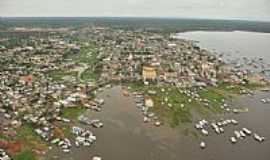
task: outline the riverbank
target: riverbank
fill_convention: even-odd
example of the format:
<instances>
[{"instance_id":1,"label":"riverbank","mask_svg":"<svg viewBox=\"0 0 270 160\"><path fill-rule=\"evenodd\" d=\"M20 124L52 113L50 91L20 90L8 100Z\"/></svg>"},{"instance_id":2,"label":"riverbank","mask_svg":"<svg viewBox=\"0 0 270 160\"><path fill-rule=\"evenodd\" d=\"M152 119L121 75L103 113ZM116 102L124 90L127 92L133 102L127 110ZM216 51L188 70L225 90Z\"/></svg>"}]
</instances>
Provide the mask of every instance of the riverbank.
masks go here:
<instances>
[{"instance_id":1,"label":"riverbank","mask_svg":"<svg viewBox=\"0 0 270 160\"><path fill-rule=\"evenodd\" d=\"M239 126L226 128L225 132L221 137L210 131L210 136L206 137L200 135L197 137L189 136L196 131L192 123L183 127L178 127L172 128L168 125L164 125L160 127L156 127L150 124L143 123L143 117L140 112L136 107L134 99L130 96L128 97L124 96L122 87L118 86L110 89L106 89L101 93L97 97L104 98L105 102L102 111L98 113L88 112L84 114L91 118L101 119L104 124L104 128L93 130L97 137L97 143L90 148L84 149L85 148L75 149L69 154L65 154L55 149L51 150L48 154L47 159L58 159L54 155L58 155L59 159L65 159L69 160L76 159L86 160L95 155L101 155L104 159L119 160L129 159L133 160L142 159L147 159L151 160L162 159L179 160L179 157L183 157L183 159L195 159L200 156L203 159L219 159L223 160L230 159L241 159L252 160L257 157L261 160L267 160L269 156L267 149L270 145L268 140L261 144L255 141L251 137L234 145L230 144L229 137L233 134L233 130L245 126L262 134L266 137L269 137L270 130L267 126L268 116L260 116L270 114L270 109L267 105L260 102L260 98L270 95L269 93L261 92L254 95L254 97L244 96L237 98L232 102L237 106L244 106L248 108L250 112L239 114L229 114L217 116L220 118L233 118L239 121ZM198 144L203 139L207 144L206 150L201 150Z\"/></svg>"}]
</instances>

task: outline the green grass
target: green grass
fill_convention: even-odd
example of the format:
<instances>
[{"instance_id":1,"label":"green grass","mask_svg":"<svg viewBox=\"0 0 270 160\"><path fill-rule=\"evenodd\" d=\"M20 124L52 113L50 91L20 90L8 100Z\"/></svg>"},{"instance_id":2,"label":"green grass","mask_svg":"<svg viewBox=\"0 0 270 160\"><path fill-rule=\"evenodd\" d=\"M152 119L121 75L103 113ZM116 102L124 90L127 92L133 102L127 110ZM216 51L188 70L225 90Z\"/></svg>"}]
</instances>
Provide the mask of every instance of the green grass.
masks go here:
<instances>
[{"instance_id":1,"label":"green grass","mask_svg":"<svg viewBox=\"0 0 270 160\"><path fill-rule=\"evenodd\" d=\"M89 65L92 65L93 66L99 62L98 56L98 52L96 48L94 47L96 46L90 46L86 47L83 47L80 52L81 53L73 54L69 54L65 57L74 61L72 62L79 63L85 63Z\"/></svg>"},{"instance_id":2,"label":"green grass","mask_svg":"<svg viewBox=\"0 0 270 160\"><path fill-rule=\"evenodd\" d=\"M153 84L146 86L141 82L137 82L133 83L123 84L129 86L131 91L138 91L143 92L147 95L147 90L153 90L158 93L155 95L149 95L154 101L155 105L152 110L160 116L162 120L166 121L173 127L183 124L192 122L194 115L207 118L214 114L218 114L224 111L219 107L224 103L223 100L232 100L235 96L239 94L242 89L250 90L261 86L251 84L240 86L235 86L231 87L231 85L223 83L216 87L210 86L198 91L198 93L202 99L207 99L209 102L209 106L205 106L203 102L193 100L190 102L188 102L189 98L184 94L180 93L180 92L176 87L168 86L158 87L157 85ZM168 102L162 105L166 96L168 98ZM161 92L162 87L166 92ZM168 103L173 106L168 108ZM181 104L184 104L184 108L181 107Z\"/></svg>"},{"instance_id":3,"label":"green grass","mask_svg":"<svg viewBox=\"0 0 270 160\"><path fill-rule=\"evenodd\" d=\"M72 119L72 120L76 120L78 117L79 116L86 111L86 108L84 107L72 107L70 108L64 108L62 112L62 116L65 118Z\"/></svg>"},{"instance_id":4,"label":"green grass","mask_svg":"<svg viewBox=\"0 0 270 160\"><path fill-rule=\"evenodd\" d=\"M40 139L36 133L35 132L33 126L30 125L30 124L26 124L22 126L18 129L17 133L17 137L20 139L29 140L40 140Z\"/></svg>"},{"instance_id":5,"label":"green grass","mask_svg":"<svg viewBox=\"0 0 270 160\"><path fill-rule=\"evenodd\" d=\"M35 132L33 126L29 124L26 124L17 129L17 135L15 138L23 143L23 150L19 153L18 153L12 158L15 160L37 160L37 156L31 151L34 149L46 150L47 149L47 145Z\"/></svg>"},{"instance_id":6,"label":"green grass","mask_svg":"<svg viewBox=\"0 0 270 160\"><path fill-rule=\"evenodd\" d=\"M64 80L63 78L67 76L69 76L76 79L77 78L76 75L77 77L77 72L71 71L65 71L59 70L57 71L53 71L49 73L49 76L55 81L64 81Z\"/></svg>"},{"instance_id":7,"label":"green grass","mask_svg":"<svg viewBox=\"0 0 270 160\"><path fill-rule=\"evenodd\" d=\"M86 47L82 47L81 51L78 53L69 53L68 51L64 57L67 59L71 59L72 61L73 62L77 64L83 63L88 65L90 69L88 69L83 73L82 74L80 78L85 81L91 80L94 79L94 80L98 78L99 74L99 72L97 72L95 67L99 64L100 60L98 57L98 52L94 45ZM68 69L66 70L59 70L53 71L48 74L54 81L60 81L60 82L64 81L63 77L68 77L73 78L76 80L78 80L78 72L74 71L69 71Z\"/></svg>"},{"instance_id":8,"label":"green grass","mask_svg":"<svg viewBox=\"0 0 270 160\"><path fill-rule=\"evenodd\" d=\"M25 150L19 153L13 157L13 160L37 160L37 159L36 155L31 151L29 150Z\"/></svg>"},{"instance_id":9,"label":"green grass","mask_svg":"<svg viewBox=\"0 0 270 160\"><path fill-rule=\"evenodd\" d=\"M131 91L140 91L145 93L146 95L148 90L152 90L156 91L157 95L149 95L154 101L154 106L151 110L158 114L161 119L168 122L172 127L178 126L179 124L184 123L188 123L192 121L192 113L191 115L192 104L188 104L188 97L185 95L180 93L178 89L175 87L157 87L159 86L153 85L145 86L141 83L132 83L127 85L133 90ZM168 98L168 103L167 101L164 105L162 103L166 97ZM181 108L181 104L185 104L185 108ZM172 106L170 109L167 104L171 104ZM160 91L164 88L165 92Z\"/></svg>"},{"instance_id":10,"label":"green grass","mask_svg":"<svg viewBox=\"0 0 270 160\"><path fill-rule=\"evenodd\" d=\"M209 100L209 104L210 106L208 107L211 111L216 112L218 113L222 111L220 107L222 104L223 102L221 101L229 98L228 95L224 94L227 93L215 87L206 87L208 88L199 91L199 94L201 98Z\"/></svg>"},{"instance_id":11,"label":"green grass","mask_svg":"<svg viewBox=\"0 0 270 160\"><path fill-rule=\"evenodd\" d=\"M8 140L10 138L5 135L1 133L0 134L0 140Z\"/></svg>"},{"instance_id":12,"label":"green grass","mask_svg":"<svg viewBox=\"0 0 270 160\"><path fill-rule=\"evenodd\" d=\"M67 118L74 121L75 122L79 121L78 120L78 117L86 111L86 108L84 107L73 107L71 108L64 108L62 112L62 117ZM62 123L61 124L61 129L66 137L71 137L74 135L71 132L71 126L70 124Z\"/></svg>"},{"instance_id":13,"label":"green grass","mask_svg":"<svg viewBox=\"0 0 270 160\"><path fill-rule=\"evenodd\" d=\"M94 45L90 45L92 46L82 47L80 53L76 54L67 54L66 58L68 59L72 59L72 61L78 64L83 63L88 65L89 66L80 76L82 77L78 77L83 81L85 82L92 81L96 81L98 78L100 74L99 68L98 67L101 61L99 57L97 56L99 55L98 51Z\"/></svg>"},{"instance_id":14,"label":"green grass","mask_svg":"<svg viewBox=\"0 0 270 160\"><path fill-rule=\"evenodd\" d=\"M39 135L36 134L32 125L28 124L26 124L22 126L17 130L17 135L16 139L23 141L28 149L38 148L41 149L47 149L47 144L45 143L44 142Z\"/></svg>"},{"instance_id":15,"label":"green grass","mask_svg":"<svg viewBox=\"0 0 270 160\"><path fill-rule=\"evenodd\" d=\"M81 76L81 79L84 81L96 81L99 77L99 73L97 73L90 68L89 68L83 72Z\"/></svg>"}]
</instances>

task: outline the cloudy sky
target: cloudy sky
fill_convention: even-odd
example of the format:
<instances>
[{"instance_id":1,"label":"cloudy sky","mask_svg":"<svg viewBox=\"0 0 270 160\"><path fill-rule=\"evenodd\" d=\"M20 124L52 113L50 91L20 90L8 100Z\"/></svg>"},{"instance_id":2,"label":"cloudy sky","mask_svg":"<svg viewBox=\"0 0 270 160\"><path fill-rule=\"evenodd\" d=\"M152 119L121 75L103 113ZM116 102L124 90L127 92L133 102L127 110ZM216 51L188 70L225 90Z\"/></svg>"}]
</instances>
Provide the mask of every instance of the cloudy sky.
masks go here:
<instances>
[{"instance_id":1,"label":"cloudy sky","mask_svg":"<svg viewBox=\"0 0 270 160\"><path fill-rule=\"evenodd\" d=\"M267 20L265 21L270 21L270 0L0 0L0 16L118 16L154 17L169 17L192 18L209 18L232 19Z\"/></svg>"}]
</instances>

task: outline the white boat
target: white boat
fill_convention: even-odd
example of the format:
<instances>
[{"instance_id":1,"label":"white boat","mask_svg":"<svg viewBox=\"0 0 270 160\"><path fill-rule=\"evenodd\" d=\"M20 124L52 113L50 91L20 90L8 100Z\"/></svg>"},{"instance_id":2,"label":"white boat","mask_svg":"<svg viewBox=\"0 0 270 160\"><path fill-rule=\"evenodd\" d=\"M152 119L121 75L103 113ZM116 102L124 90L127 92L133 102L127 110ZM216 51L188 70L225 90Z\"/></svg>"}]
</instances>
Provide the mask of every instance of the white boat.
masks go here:
<instances>
[{"instance_id":1,"label":"white boat","mask_svg":"<svg viewBox=\"0 0 270 160\"><path fill-rule=\"evenodd\" d=\"M143 120L145 124L146 123L150 121L150 119L149 118L145 116Z\"/></svg>"},{"instance_id":2,"label":"white boat","mask_svg":"<svg viewBox=\"0 0 270 160\"><path fill-rule=\"evenodd\" d=\"M232 123L233 122L229 119L227 120L226 120L228 124Z\"/></svg>"},{"instance_id":3,"label":"white boat","mask_svg":"<svg viewBox=\"0 0 270 160\"><path fill-rule=\"evenodd\" d=\"M231 137L230 140L232 143L236 143L237 141L238 140L234 137Z\"/></svg>"},{"instance_id":4,"label":"white boat","mask_svg":"<svg viewBox=\"0 0 270 160\"><path fill-rule=\"evenodd\" d=\"M232 124L237 125L238 123L239 122L234 119L231 120Z\"/></svg>"},{"instance_id":5,"label":"white boat","mask_svg":"<svg viewBox=\"0 0 270 160\"><path fill-rule=\"evenodd\" d=\"M215 123L211 123L211 127L214 129L218 127Z\"/></svg>"},{"instance_id":6,"label":"white boat","mask_svg":"<svg viewBox=\"0 0 270 160\"><path fill-rule=\"evenodd\" d=\"M236 137L237 138L241 138L241 135L239 131L234 131L234 133Z\"/></svg>"},{"instance_id":7,"label":"white boat","mask_svg":"<svg viewBox=\"0 0 270 160\"><path fill-rule=\"evenodd\" d=\"M155 124L155 126L159 127L161 124L161 122L160 121L156 121Z\"/></svg>"},{"instance_id":8,"label":"white boat","mask_svg":"<svg viewBox=\"0 0 270 160\"><path fill-rule=\"evenodd\" d=\"M263 142L265 139L265 137L262 137L255 133L254 134L254 139L260 142Z\"/></svg>"},{"instance_id":9,"label":"white boat","mask_svg":"<svg viewBox=\"0 0 270 160\"><path fill-rule=\"evenodd\" d=\"M200 146L202 149L206 148L206 143L205 142L201 142L200 145Z\"/></svg>"},{"instance_id":10,"label":"white boat","mask_svg":"<svg viewBox=\"0 0 270 160\"><path fill-rule=\"evenodd\" d=\"M202 125L198 124L195 124L195 128L198 129L202 129L203 128Z\"/></svg>"},{"instance_id":11,"label":"white boat","mask_svg":"<svg viewBox=\"0 0 270 160\"><path fill-rule=\"evenodd\" d=\"M71 151L68 149L63 149L64 154L65 153L69 153Z\"/></svg>"},{"instance_id":12,"label":"white boat","mask_svg":"<svg viewBox=\"0 0 270 160\"><path fill-rule=\"evenodd\" d=\"M221 123L225 126L228 125L228 122L226 120Z\"/></svg>"},{"instance_id":13,"label":"white boat","mask_svg":"<svg viewBox=\"0 0 270 160\"><path fill-rule=\"evenodd\" d=\"M220 132L223 133L224 133L224 128L219 128Z\"/></svg>"},{"instance_id":14,"label":"white boat","mask_svg":"<svg viewBox=\"0 0 270 160\"><path fill-rule=\"evenodd\" d=\"M209 134L207 130L203 129L201 131L203 135L209 136L207 135Z\"/></svg>"},{"instance_id":15,"label":"white boat","mask_svg":"<svg viewBox=\"0 0 270 160\"><path fill-rule=\"evenodd\" d=\"M217 122L218 127L219 126L222 126L224 124L221 122Z\"/></svg>"},{"instance_id":16,"label":"white boat","mask_svg":"<svg viewBox=\"0 0 270 160\"><path fill-rule=\"evenodd\" d=\"M252 133L249 129L245 128L241 129L248 135L251 135Z\"/></svg>"},{"instance_id":17,"label":"white boat","mask_svg":"<svg viewBox=\"0 0 270 160\"><path fill-rule=\"evenodd\" d=\"M102 158L98 156L95 156L91 159L94 160L102 160Z\"/></svg>"},{"instance_id":18,"label":"white boat","mask_svg":"<svg viewBox=\"0 0 270 160\"><path fill-rule=\"evenodd\" d=\"M215 132L218 134L222 133L220 132L220 128L216 127L218 128L215 128Z\"/></svg>"},{"instance_id":19,"label":"white boat","mask_svg":"<svg viewBox=\"0 0 270 160\"><path fill-rule=\"evenodd\" d=\"M246 136L246 135L242 130L238 133L240 133L241 137L245 138Z\"/></svg>"}]
</instances>

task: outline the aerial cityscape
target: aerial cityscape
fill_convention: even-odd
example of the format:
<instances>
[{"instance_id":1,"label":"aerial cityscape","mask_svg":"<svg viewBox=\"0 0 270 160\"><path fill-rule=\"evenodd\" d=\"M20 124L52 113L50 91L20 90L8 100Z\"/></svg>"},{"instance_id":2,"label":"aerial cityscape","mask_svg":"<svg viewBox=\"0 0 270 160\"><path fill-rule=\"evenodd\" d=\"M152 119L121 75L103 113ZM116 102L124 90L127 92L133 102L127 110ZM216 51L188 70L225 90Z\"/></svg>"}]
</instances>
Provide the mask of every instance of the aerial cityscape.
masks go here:
<instances>
[{"instance_id":1,"label":"aerial cityscape","mask_svg":"<svg viewBox=\"0 0 270 160\"><path fill-rule=\"evenodd\" d=\"M0 64L0 160L154 160L189 160L200 159L207 160L222 159L269 160L270 132L269 124L270 116L270 13L266 11L270 6L267 1L261 0L252 5L262 8L257 16L250 14L256 11L246 0L239 0L239 4L231 1L226 2L221 0L217 4L210 0L203 3L193 3L182 0L182 5L193 6L192 13L185 7L181 8L182 16L173 5L164 5L162 1L153 5L153 10L148 12L149 5L142 2L115 0L114 7L104 7L110 14L103 14L103 10L95 9L86 12L84 5L90 5L84 0L80 0L77 10L71 15L67 9L54 10L64 4L61 0L57 1L40 2L39 12L33 8L38 6L37 2L4 1L0 3ZM244 14L240 6L248 7ZM236 18L230 15L234 8ZM51 12L45 10L46 6L51 8ZM130 7L130 13L123 8ZM98 6L102 2L92 2ZM176 6L180 3L172 0ZM73 0L69 5L77 3ZM218 5L211 9L210 5ZM29 7L25 11L22 6ZM220 12L218 6L224 8Z\"/></svg>"}]
</instances>

